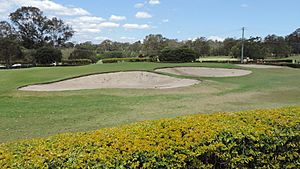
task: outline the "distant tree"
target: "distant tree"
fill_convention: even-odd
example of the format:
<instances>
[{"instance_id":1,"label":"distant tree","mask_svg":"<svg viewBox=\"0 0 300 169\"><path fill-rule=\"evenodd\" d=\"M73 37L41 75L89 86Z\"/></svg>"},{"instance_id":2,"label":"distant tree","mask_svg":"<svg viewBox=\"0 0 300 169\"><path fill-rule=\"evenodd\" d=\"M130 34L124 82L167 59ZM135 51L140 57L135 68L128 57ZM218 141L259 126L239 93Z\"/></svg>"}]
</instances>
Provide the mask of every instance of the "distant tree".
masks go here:
<instances>
[{"instance_id":1,"label":"distant tree","mask_svg":"<svg viewBox=\"0 0 300 169\"><path fill-rule=\"evenodd\" d=\"M160 51L166 47L166 38L159 34L153 35L155 34L151 34L147 36L146 36L143 42L143 50L144 54L151 57L155 57L159 55Z\"/></svg>"},{"instance_id":2,"label":"distant tree","mask_svg":"<svg viewBox=\"0 0 300 169\"><path fill-rule=\"evenodd\" d=\"M231 52L233 47L237 45L239 42L239 41L233 38L226 38L223 42L223 53L225 56L229 56L233 54Z\"/></svg>"},{"instance_id":3,"label":"distant tree","mask_svg":"<svg viewBox=\"0 0 300 169\"><path fill-rule=\"evenodd\" d=\"M36 63L41 64L50 64L60 62L62 58L62 52L58 49L51 47L44 47L40 48L36 51L35 56Z\"/></svg>"},{"instance_id":4,"label":"distant tree","mask_svg":"<svg viewBox=\"0 0 300 169\"><path fill-rule=\"evenodd\" d=\"M291 48L285 40L285 38L280 36L273 35L269 35L264 38L264 45L268 48L272 55L272 56L277 57L288 57L291 53Z\"/></svg>"},{"instance_id":5,"label":"distant tree","mask_svg":"<svg viewBox=\"0 0 300 169\"><path fill-rule=\"evenodd\" d=\"M21 48L17 41L14 40L10 38L6 37L7 38L0 38L0 60L4 61L7 68L11 68L12 65L14 61L22 59L22 53Z\"/></svg>"},{"instance_id":6,"label":"distant tree","mask_svg":"<svg viewBox=\"0 0 300 169\"><path fill-rule=\"evenodd\" d=\"M161 51L159 55L159 60L162 62L192 62L196 60L197 59L197 55L195 51L191 49L185 47L181 47L179 48L166 48Z\"/></svg>"},{"instance_id":7,"label":"distant tree","mask_svg":"<svg viewBox=\"0 0 300 169\"><path fill-rule=\"evenodd\" d=\"M205 37L203 37L195 39L192 43L192 48L201 56L209 55L210 49L210 48L209 44Z\"/></svg>"},{"instance_id":8,"label":"distant tree","mask_svg":"<svg viewBox=\"0 0 300 169\"><path fill-rule=\"evenodd\" d=\"M270 56L270 50L269 52L268 48L264 47L262 40L260 37L254 37L245 41L244 56L245 58L248 57L252 59L262 59L267 57ZM242 47L241 40L239 43L232 47L231 52L232 53L234 57L239 58L241 57L241 45Z\"/></svg>"},{"instance_id":9,"label":"distant tree","mask_svg":"<svg viewBox=\"0 0 300 169\"><path fill-rule=\"evenodd\" d=\"M71 54L69 58L69 59L73 60L80 59L88 59L92 61L94 63L96 63L98 60L96 56L96 52L93 50L89 50L91 49L80 47L82 48L76 48Z\"/></svg>"},{"instance_id":10,"label":"distant tree","mask_svg":"<svg viewBox=\"0 0 300 169\"><path fill-rule=\"evenodd\" d=\"M292 49L292 53L296 54L300 54L300 28L299 28L292 33L286 37L286 40L291 47Z\"/></svg>"},{"instance_id":11,"label":"distant tree","mask_svg":"<svg viewBox=\"0 0 300 169\"><path fill-rule=\"evenodd\" d=\"M46 44L50 44L54 46L59 46L68 40L73 36L74 32L70 26L64 24L62 20L55 18L49 19L45 16L43 16L43 12L38 8L34 7L21 7L14 12L10 14L10 19L12 23L15 27L21 40L22 40L23 46L29 49L41 47Z\"/></svg>"}]
</instances>

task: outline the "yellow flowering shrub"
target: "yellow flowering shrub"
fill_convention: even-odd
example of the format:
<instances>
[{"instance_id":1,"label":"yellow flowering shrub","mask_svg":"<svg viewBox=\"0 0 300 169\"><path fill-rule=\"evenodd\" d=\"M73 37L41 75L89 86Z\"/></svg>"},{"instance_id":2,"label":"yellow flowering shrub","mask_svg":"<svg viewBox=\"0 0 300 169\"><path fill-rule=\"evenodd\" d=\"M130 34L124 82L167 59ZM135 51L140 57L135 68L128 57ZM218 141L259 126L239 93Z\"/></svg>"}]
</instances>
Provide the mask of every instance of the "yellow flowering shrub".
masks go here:
<instances>
[{"instance_id":1,"label":"yellow flowering shrub","mask_svg":"<svg viewBox=\"0 0 300 169\"><path fill-rule=\"evenodd\" d=\"M0 144L0 168L300 168L300 107L289 107L279 109L247 111L235 113L219 113L189 116L181 117L173 119L165 119L154 121L147 121L120 127L103 129L94 132L63 134L42 139L35 139L13 143Z\"/></svg>"}]
</instances>

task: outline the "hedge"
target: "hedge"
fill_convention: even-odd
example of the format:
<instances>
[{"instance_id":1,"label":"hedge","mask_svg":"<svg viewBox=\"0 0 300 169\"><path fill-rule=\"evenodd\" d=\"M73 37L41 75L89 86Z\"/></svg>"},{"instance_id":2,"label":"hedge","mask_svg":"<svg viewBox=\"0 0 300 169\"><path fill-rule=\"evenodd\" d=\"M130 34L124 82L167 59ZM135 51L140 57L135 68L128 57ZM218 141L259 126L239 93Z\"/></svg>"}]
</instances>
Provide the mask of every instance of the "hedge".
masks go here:
<instances>
[{"instance_id":1,"label":"hedge","mask_svg":"<svg viewBox=\"0 0 300 169\"><path fill-rule=\"evenodd\" d=\"M104 59L103 58L102 63L112 63L127 62L151 62L151 59L149 58L111 58L109 59Z\"/></svg>"},{"instance_id":2,"label":"hedge","mask_svg":"<svg viewBox=\"0 0 300 169\"><path fill-rule=\"evenodd\" d=\"M71 59L67 60L62 60L62 66L74 66L87 65L92 64L92 60L88 59Z\"/></svg>"},{"instance_id":3,"label":"hedge","mask_svg":"<svg viewBox=\"0 0 300 169\"><path fill-rule=\"evenodd\" d=\"M300 107L289 107L277 109L248 111L233 113L219 113L189 116L172 119L165 119L154 121L147 121L129 125L113 128L101 129L97 131L82 133L64 134L42 139L36 139L12 143L8 143L0 145L0 168L300 168Z\"/></svg>"}]
</instances>

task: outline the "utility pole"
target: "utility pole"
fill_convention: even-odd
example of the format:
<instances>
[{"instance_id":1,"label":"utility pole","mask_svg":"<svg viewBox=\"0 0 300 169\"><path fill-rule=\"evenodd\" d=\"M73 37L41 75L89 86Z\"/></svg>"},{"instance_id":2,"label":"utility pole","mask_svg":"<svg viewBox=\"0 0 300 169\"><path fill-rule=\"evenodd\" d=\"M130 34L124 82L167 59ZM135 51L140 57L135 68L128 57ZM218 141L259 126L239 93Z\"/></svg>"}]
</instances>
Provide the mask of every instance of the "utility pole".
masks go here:
<instances>
[{"instance_id":1,"label":"utility pole","mask_svg":"<svg viewBox=\"0 0 300 169\"><path fill-rule=\"evenodd\" d=\"M244 63L244 39L245 31L245 27L242 27L242 43L241 56L241 63Z\"/></svg>"}]
</instances>

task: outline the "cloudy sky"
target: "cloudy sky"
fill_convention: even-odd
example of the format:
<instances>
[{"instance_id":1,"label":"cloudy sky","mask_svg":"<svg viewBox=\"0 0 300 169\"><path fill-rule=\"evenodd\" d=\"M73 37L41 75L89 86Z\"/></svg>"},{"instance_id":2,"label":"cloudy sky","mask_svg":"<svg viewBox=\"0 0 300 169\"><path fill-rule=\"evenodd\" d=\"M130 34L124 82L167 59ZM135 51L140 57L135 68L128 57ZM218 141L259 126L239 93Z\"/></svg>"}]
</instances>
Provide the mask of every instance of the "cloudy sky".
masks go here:
<instances>
[{"instance_id":1,"label":"cloudy sky","mask_svg":"<svg viewBox=\"0 0 300 169\"><path fill-rule=\"evenodd\" d=\"M286 35L300 27L300 14L299 10L300 0L289 0L285 1L281 0L0 0L0 20L7 20L8 14L14 11L21 6L34 6L40 8L47 16L51 17L55 16L60 18L73 27L76 32L75 36L72 40L78 42L91 41L98 43L106 39L131 42L143 39L147 35L153 33L160 33L169 38L175 38L181 40L204 36L213 39L223 40L226 37L240 37L241 31L241 27L246 27L246 36L263 36L270 34Z\"/></svg>"}]
</instances>

